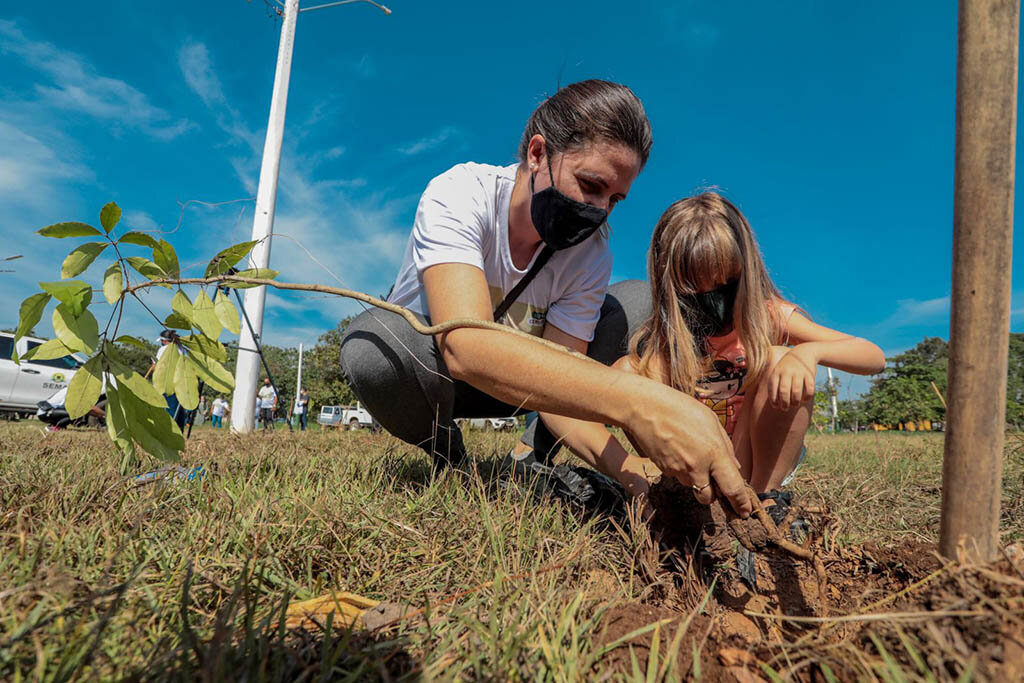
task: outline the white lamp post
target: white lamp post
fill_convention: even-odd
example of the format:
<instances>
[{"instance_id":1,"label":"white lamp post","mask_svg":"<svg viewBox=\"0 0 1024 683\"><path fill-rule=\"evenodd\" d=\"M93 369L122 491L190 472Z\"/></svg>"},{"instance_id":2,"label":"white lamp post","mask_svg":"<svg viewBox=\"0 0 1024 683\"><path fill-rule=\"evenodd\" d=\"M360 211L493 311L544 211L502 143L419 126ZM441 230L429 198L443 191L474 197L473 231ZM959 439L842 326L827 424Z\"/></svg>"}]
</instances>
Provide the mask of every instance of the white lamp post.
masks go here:
<instances>
[{"instance_id":1,"label":"white lamp post","mask_svg":"<svg viewBox=\"0 0 1024 683\"><path fill-rule=\"evenodd\" d=\"M252 267L265 268L269 266L271 239L275 209L289 80L297 17L299 13L365 1L390 15L391 10L372 0L342 0L299 10L299 0L286 0L282 11L283 21L269 118L260 174L251 240L258 241L250 256ZM245 290L244 308L252 328L243 325L240 336L231 415L232 431L244 433L253 431L255 424L254 412L260 361L255 349L261 344L263 317L267 289L262 286Z\"/></svg>"}]
</instances>

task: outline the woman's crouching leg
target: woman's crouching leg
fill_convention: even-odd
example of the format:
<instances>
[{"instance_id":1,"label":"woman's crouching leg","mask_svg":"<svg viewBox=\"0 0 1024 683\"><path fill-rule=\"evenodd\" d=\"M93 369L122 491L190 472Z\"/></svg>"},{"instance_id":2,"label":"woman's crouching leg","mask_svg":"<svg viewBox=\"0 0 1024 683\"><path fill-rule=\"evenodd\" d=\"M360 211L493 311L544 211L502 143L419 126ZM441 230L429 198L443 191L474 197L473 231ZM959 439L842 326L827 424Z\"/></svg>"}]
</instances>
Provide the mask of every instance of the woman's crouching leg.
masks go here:
<instances>
[{"instance_id":1,"label":"woman's crouching leg","mask_svg":"<svg viewBox=\"0 0 1024 683\"><path fill-rule=\"evenodd\" d=\"M375 309L362 313L347 325L341 345L341 368L356 395L373 417L389 432L406 442L421 448L431 455L436 465L458 464L466 457L460 430L451 419L456 388L431 336L418 334L405 319L394 313Z\"/></svg>"}]
</instances>

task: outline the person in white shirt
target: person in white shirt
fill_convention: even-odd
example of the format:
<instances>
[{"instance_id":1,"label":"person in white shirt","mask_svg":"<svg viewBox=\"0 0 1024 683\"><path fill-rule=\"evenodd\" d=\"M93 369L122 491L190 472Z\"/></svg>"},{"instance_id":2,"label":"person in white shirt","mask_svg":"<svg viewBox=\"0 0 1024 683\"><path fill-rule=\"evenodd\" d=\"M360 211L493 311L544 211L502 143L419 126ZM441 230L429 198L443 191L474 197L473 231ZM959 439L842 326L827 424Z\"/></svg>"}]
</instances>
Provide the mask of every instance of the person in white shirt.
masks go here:
<instances>
[{"instance_id":1,"label":"person in white shirt","mask_svg":"<svg viewBox=\"0 0 1024 683\"><path fill-rule=\"evenodd\" d=\"M217 429L221 428L225 414L230 412L230 407L228 402L222 396L218 395L214 400L211 407L211 423L212 427Z\"/></svg>"},{"instance_id":2,"label":"person in white shirt","mask_svg":"<svg viewBox=\"0 0 1024 683\"><path fill-rule=\"evenodd\" d=\"M517 164L505 167L471 163L458 165L434 179L422 195L400 270L388 299L433 324L460 318L498 321L593 357L602 363L587 362L519 337L491 330L459 328L432 338L418 335L402 316L375 309L363 313L347 325L340 362L352 388L373 416L391 433L431 454L438 469L465 459L465 448L455 418L510 415L527 410L541 411L523 437L524 447L548 459L562 442L592 466L609 469L597 456L604 446L577 438L570 419L562 433L552 434L543 421L545 413L620 426L661 471L693 487L699 500L710 503L716 485L743 517L751 510L728 438L712 411L694 399L654 381L605 367L627 353L627 337L649 314L645 284L636 281L608 290L612 262L606 220L616 203L624 199L647 160L652 142L650 125L639 98L623 85L593 79L563 87L534 110L520 141Z\"/></svg>"},{"instance_id":3,"label":"person in white shirt","mask_svg":"<svg viewBox=\"0 0 1024 683\"><path fill-rule=\"evenodd\" d=\"M274 413L277 403L277 393L271 385L269 378L264 378L263 386L258 390L258 403L260 418L263 424L263 430L273 430Z\"/></svg>"},{"instance_id":4,"label":"person in white shirt","mask_svg":"<svg viewBox=\"0 0 1024 683\"><path fill-rule=\"evenodd\" d=\"M297 419L301 431L305 431L307 426L307 420L309 401L309 395L304 387L296 399L293 410L293 414Z\"/></svg>"}]
</instances>

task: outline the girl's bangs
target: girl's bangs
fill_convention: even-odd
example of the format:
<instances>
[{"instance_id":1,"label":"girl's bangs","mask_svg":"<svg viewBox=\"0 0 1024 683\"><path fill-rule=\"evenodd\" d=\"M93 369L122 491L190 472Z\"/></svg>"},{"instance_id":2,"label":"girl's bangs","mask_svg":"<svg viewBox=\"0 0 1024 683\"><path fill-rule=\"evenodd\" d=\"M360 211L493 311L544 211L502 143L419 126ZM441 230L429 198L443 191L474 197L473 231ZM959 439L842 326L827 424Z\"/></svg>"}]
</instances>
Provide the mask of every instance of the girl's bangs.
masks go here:
<instances>
[{"instance_id":1,"label":"girl's bangs","mask_svg":"<svg viewBox=\"0 0 1024 683\"><path fill-rule=\"evenodd\" d=\"M726 226L712 224L708 229L700 230L690 235L679 244L677 263L681 272L676 273L678 281L695 292L729 282L741 274L743 265L742 253L731 230Z\"/></svg>"}]
</instances>

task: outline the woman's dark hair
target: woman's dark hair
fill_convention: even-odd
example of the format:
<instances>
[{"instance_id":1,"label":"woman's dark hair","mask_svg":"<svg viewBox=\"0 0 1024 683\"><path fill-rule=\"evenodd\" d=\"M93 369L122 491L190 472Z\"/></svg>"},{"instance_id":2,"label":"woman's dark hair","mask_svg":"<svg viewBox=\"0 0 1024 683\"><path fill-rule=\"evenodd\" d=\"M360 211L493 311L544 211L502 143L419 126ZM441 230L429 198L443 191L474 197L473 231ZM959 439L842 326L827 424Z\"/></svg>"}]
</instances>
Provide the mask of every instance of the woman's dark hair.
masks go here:
<instances>
[{"instance_id":1,"label":"woman's dark hair","mask_svg":"<svg viewBox=\"0 0 1024 683\"><path fill-rule=\"evenodd\" d=\"M551 154L563 153L577 149L592 141L604 140L626 146L637 154L643 167L648 159L652 143L651 127L641 101L628 87L608 81L595 79L574 83L561 88L537 107L528 120L520 143L518 155L520 162L525 162L530 139L537 134L543 135Z\"/></svg>"}]
</instances>

